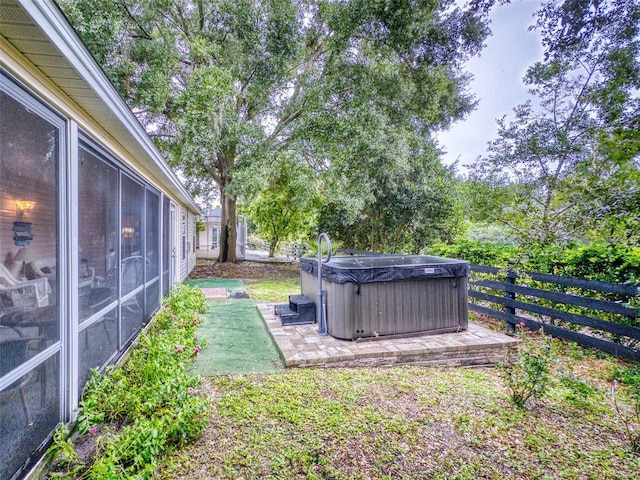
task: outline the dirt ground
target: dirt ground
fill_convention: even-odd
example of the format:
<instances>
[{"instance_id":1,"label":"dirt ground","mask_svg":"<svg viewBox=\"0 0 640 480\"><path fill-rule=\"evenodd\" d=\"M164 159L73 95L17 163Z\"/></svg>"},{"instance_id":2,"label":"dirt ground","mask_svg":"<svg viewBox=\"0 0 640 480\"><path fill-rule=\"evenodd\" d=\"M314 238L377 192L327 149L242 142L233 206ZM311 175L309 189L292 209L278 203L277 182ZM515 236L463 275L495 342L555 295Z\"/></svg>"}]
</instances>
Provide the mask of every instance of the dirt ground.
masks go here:
<instances>
[{"instance_id":1,"label":"dirt ground","mask_svg":"<svg viewBox=\"0 0 640 480\"><path fill-rule=\"evenodd\" d=\"M190 279L214 278L230 278L248 280L257 280L270 279L275 280L299 277L299 268L298 264L268 262L242 261L238 263L219 263L209 260L198 260L196 266L189 276Z\"/></svg>"}]
</instances>

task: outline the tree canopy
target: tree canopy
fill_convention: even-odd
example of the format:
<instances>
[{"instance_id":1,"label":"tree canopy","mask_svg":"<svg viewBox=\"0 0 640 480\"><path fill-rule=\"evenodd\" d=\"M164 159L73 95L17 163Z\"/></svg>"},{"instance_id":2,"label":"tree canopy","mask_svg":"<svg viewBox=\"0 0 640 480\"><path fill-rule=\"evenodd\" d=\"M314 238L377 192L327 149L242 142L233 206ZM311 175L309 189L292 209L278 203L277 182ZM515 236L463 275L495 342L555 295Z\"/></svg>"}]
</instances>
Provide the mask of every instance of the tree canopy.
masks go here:
<instances>
[{"instance_id":1,"label":"tree canopy","mask_svg":"<svg viewBox=\"0 0 640 480\"><path fill-rule=\"evenodd\" d=\"M638 159L640 148L640 6L635 0L566 0L562 2L545 2L539 12L536 27L541 31L545 53L544 59L531 66L524 77L534 100L514 108L514 121L500 120L498 136L489 146L489 155L479 160L472 178L485 215L512 228L525 241L543 244L581 240L597 237L626 242L640 237L640 179ZM509 193L499 198L492 193Z\"/></svg>"},{"instance_id":2,"label":"tree canopy","mask_svg":"<svg viewBox=\"0 0 640 480\"><path fill-rule=\"evenodd\" d=\"M424 247L437 241L452 241L460 231L462 216L457 195L458 184L451 170L443 167L439 161L439 152L433 147L422 146L421 151L411 152L411 163L384 164L378 169L369 169L363 184L370 190L359 195L348 195L351 189L324 202L318 218L320 228L353 248L391 253L419 253ZM360 208L353 208L353 202L361 202Z\"/></svg>"},{"instance_id":3,"label":"tree canopy","mask_svg":"<svg viewBox=\"0 0 640 480\"><path fill-rule=\"evenodd\" d=\"M315 170L327 196L351 208L352 217L381 201L394 202L393 197L382 200L370 194L383 185L391 185L398 170L404 179L414 175L425 154L417 144L428 150L431 133L466 115L474 106L474 99L466 89L469 78L463 68L465 60L479 51L487 34L487 2L475 0L462 9L452 0L270 0L63 0L59 3L100 63L175 168L183 172L193 193L205 193L218 186L221 196L223 224L220 261L235 260L235 215L237 199L252 188L253 180L268 171L284 151L295 152ZM419 186L409 195L418 195Z\"/></svg>"},{"instance_id":4,"label":"tree canopy","mask_svg":"<svg viewBox=\"0 0 640 480\"><path fill-rule=\"evenodd\" d=\"M265 176L264 181L265 185L245 210L257 227L257 233L269 243L269 257L273 257L281 241L295 240L300 232L308 232L315 221L315 215L316 205L319 197L316 191L316 185L314 173L310 167L304 162L292 155L282 154L274 166Z\"/></svg>"}]
</instances>

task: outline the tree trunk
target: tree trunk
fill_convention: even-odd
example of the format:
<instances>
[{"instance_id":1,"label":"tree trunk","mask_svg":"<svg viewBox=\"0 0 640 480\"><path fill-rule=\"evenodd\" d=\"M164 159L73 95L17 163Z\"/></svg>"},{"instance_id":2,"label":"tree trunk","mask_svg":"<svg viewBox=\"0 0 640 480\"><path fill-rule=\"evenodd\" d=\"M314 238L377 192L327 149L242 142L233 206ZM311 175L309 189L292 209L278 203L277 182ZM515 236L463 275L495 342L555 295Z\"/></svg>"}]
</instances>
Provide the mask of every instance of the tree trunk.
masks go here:
<instances>
[{"instance_id":1,"label":"tree trunk","mask_svg":"<svg viewBox=\"0 0 640 480\"><path fill-rule=\"evenodd\" d=\"M272 239L269 248L268 258L274 258L275 252L276 247L278 242L278 239Z\"/></svg>"},{"instance_id":2,"label":"tree trunk","mask_svg":"<svg viewBox=\"0 0 640 480\"><path fill-rule=\"evenodd\" d=\"M226 193L224 188L220 188L221 200L222 207L221 210L221 231L220 246L218 262L228 262L237 263L236 248L237 233L236 222L236 199Z\"/></svg>"}]
</instances>

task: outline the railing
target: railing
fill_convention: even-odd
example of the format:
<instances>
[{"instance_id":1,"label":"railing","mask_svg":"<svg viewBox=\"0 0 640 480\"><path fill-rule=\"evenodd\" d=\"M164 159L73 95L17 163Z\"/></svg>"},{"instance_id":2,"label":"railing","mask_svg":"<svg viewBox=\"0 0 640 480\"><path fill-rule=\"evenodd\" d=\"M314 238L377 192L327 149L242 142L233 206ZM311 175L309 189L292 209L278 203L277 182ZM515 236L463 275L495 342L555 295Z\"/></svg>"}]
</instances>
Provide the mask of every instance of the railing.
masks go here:
<instances>
[{"instance_id":1,"label":"railing","mask_svg":"<svg viewBox=\"0 0 640 480\"><path fill-rule=\"evenodd\" d=\"M470 300L469 309L507 322L507 330L513 331L514 325L523 324L532 330L543 328L544 332L556 337L573 341L583 346L596 348L609 353L638 361L640 357L640 309L627 305L632 299L640 296L640 288L636 286L527 272L519 273L511 271L507 272L491 267L472 265L472 279L469 285L469 295L471 299L480 300L483 305ZM497 309L487 303L502 307ZM544 288L539 288L540 284L548 285Z\"/></svg>"},{"instance_id":2,"label":"railing","mask_svg":"<svg viewBox=\"0 0 640 480\"><path fill-rule=\"evenodd\" d=\"M326 312L326 292L322 287L322 263L326 263L331 260L332 252L332 246L327 233L321 232L318 238L318 257L317 266L318 270L317 274L318 292L318 305L317 321L319 326L317 331L321 335L328 335L328 330ZM326 259L323 259L322 248L323 239L327 248L327 254Z\"/></svg>"}]
</instances>

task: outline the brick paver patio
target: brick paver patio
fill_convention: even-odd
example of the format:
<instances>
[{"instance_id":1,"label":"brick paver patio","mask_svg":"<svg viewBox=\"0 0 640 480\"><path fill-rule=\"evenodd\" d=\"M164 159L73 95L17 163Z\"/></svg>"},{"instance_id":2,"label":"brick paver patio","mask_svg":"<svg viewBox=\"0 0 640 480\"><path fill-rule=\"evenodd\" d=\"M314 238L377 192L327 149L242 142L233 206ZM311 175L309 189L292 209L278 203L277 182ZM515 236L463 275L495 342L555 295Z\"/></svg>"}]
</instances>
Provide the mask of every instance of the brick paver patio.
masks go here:
<instances>
[{"instance_id":1,"label":"brick paver patio","mask_svg":"<svg viewBox=\"0 0 640 480\"><path fill-rule=\"evenodd\" d=\"M483 366L495 364L517 350L518 340L469 322L469 329L463 332L366 341L346 341L327 336L320 336L317 332L317 324L301 325L283 327L274 312L274 304L260 304L258 308L271 334L281 353L286 367L331 367L418 364L434 366Z\"/></svg>"},{"instance_id":2,"label":"brick paver patio","mask_svg":"<svg viewBox=\"0 0 640 480\"><path fill-rule=\"evenodd\" d=\"M211 287L207 288L201 288L201 290L206 299L223 299L227 298L227 289L219 287Z\"/></svg>"}]
</instances>

